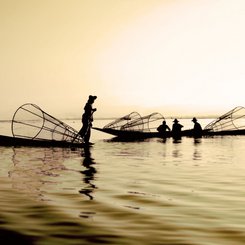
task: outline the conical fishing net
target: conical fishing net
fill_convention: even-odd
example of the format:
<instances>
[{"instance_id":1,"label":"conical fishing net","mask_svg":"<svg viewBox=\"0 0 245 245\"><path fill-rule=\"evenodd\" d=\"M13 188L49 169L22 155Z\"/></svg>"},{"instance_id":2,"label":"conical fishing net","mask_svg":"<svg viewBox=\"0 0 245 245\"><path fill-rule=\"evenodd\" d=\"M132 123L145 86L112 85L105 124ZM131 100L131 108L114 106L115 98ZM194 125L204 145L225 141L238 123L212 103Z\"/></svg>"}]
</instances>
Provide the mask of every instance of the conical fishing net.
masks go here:
<instances>
[{"instance_id":1,"label":"conical fishing net","mask_svg":"<svg viewBox=\"0 0 245 245\"><path fill-rule=\"evenodd\" d=\"M209 130L215 132L225 131L240 130L244 130L245 128L245 108L240 106L238 107L236 107L230 111L223 115L218 118L210 123L204 128L207 130Z\"/></svg>"},{"instance_id":2,"label":"conical fishing net","mask_svg":"<svg viewBox=\"0 0 245 245\"><path fill-rule=\"evenodd\" d=\"M138 131L142 130L143 125L142 124L142 120L140 114L136 112L133 112L129 114L115 120L104 126L104 128L109 128L119 130L133 130ZM139 121L139 123L134 125L131 123L135 121Z\"/></svg>"},{"instance_id":3,"label":"conical fishing net","mask_svg":"<svg viewBox=\"0 0 245 245\"><path fill-rule=\"evenodd\" d=\"M152 113L152 114L142 117L143 122L145 126L144 127L144 131L150 132L154 132L162 122L162 121L166 119L159 113Z\"/></svg>"},{"instance_id":4,"label":"conical fishing net","mask_svg":"<svg viewBox=\"0 0 245 245\"><path fill-rule=\"evenodd\" d=\"M16 111L13 117L12 122L12 133L14 137L18 137L36 140L51 140L71 142L78 143L83 143L83 140L76 130L71 127L63 122L50 115L42 110L41 108L34 104L27 103L19 107Z\"/></svg>"},{"instance_id":5,"label":"conical fishing net","mask_svg":"<svg viewBox=\"0 0 245 245\"><path fill-rule=\"evenodd\" d=\"M161 123L164 119L164 117L159 113L153 113L149 115L142 117L141 117L139 113L135 112L133 112L112 122L103 127L105 128L109 128L119 130L132 131L136 131L147 132L156 131L156 129Z\"/></svg>"}]
</instances>

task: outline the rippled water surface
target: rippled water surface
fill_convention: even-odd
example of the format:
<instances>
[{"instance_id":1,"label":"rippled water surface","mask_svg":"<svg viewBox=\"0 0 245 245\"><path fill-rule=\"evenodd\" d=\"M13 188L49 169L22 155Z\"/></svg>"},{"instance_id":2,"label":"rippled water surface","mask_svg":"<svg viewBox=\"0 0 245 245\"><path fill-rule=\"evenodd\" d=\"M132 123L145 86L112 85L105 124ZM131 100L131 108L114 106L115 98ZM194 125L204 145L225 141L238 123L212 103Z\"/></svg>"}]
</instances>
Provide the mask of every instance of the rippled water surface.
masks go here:
<instances>
[{"instance_id":1,"label":"rippled water surface","mask_svg":"<svg viewBox=\"0 0 245 245\"><path fill-rule=\"evenodd\" d=\"M187 245L245 244L245 136L203 138L198 140L183 137L181 141L175 142L171 139L164 141L160 139L153 139L137 142L117 142L110 140L112 137L102 133L92 131L93 146L87 149L38 148L26 147L0 147L0 160L1 164L0 175L0 238L1 244L13 242L17 244L147 244ZM66 122L79 129L79 122ZM1 123L0 127L1 133L5 130L6 124ZM96 122L99 126L107 123L103 122Z\"/></svg>"}]
</instances>

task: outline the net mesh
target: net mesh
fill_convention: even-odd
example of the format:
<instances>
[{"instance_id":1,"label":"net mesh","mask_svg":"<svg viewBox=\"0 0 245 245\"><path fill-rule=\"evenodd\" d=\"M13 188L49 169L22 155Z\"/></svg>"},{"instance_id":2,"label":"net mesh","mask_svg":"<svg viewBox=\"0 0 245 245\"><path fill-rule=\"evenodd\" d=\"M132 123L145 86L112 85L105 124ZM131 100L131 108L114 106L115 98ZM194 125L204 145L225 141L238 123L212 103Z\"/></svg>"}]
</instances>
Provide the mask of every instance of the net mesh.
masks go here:
<instances>
[{"instance_id":1,"label":"net mesh","mask_svg":"<svg viewBox=\"0 0 245 245\"><path fill-rule=\"evenodd\" d=\"M161 123L164 119L164 117L159 113L153 113L149 115L143 117L142 118L140 114L136 112L133 112L129 114L113 121L105 126L103 127L105 128L109 128L119 130L130 131L134 131L149 132L156 131L156 129Z\"/></svg>"},{"instance_id":2,"label":"net mesh","mask_svg":"<svg viewBox=\"0 0 245 245\"><path fill-rule=\"evenodd\" d=\"M34 104L28 103L19 107L14 114L12 121L12 133L14 137L18 137L36 140L51 140L72 142L79 143L83 143L83 140L76 130L71 127L58 119L52 116L45 112L39 107Z\"/></svg>"},{"instance_id":3,"label":"net mesh","mask_svg":"<svg viewBox=\"0 0 245 245\"><path fill-rule=\"evenodd\" d=\"M136 112L133 112L129 114L115 120L104 126L104 128L109 128L119 130L142 130L143 125L140 123L137 125L130 126L132 125L132 122L137 121L142 122L140 114Z\"/></svg>"},{"instance_id":4,"label":"net mesh","mask_svg":"<svg viewBox=\"0 0 245 245\"><path fill-rule=\"evenodd\" d=\"M244 130L245 128L245 109L244 107L238 106L218 118L210 123L204 128L207 130L209 130L215 132L225 131L240 130Z\"/></svg>"}]
</instances>

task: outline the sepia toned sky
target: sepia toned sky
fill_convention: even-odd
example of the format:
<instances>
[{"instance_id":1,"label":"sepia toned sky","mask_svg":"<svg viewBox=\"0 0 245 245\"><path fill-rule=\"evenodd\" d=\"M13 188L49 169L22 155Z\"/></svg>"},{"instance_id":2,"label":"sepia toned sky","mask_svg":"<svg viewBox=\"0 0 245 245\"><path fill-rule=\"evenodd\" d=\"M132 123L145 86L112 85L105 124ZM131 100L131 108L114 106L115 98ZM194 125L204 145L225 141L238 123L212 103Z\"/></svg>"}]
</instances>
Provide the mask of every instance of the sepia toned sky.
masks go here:
<instances>
[{"instance_id":1,"label":"sepia toned sky","mask_svg":"<svg viewBox=\"0 0 245 245\"><path fill-rule=\"evenodd\" d=\"M58 117L80 117L89 93L98 96L94 106L97 107L96 117L122 116L133 111L138 111L143 114L157 111L165 116L178 115L206 115L214 113L224 113L236 106L244 106L245 56L245 0L235 0L112 0L0 0L0 80L1 84L0 95L0 120L10 119L17 108L21 105L28 102L36 104L52 115Z\"/></svg>"}]
</instances>

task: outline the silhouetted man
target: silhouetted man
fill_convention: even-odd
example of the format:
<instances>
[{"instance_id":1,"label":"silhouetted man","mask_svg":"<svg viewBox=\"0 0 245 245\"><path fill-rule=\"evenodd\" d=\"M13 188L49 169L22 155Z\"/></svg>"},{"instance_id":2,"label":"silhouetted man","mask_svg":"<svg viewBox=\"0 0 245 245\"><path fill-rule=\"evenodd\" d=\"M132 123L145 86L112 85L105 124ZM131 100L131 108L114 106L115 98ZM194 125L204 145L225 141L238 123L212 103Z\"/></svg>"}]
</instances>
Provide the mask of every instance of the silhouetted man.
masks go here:
<instances>
[{"instance_id":1,"label":"silhouetted man","mask_svg":"<svg viewBox=\"0 0 245 245\"><path fill-rule=\"evenodd\" d=\"M202 128L200 124L198 123L196 118L194 117L192 120L193 124L194 122L193 132L193 136L197 138L198 137L202 137Z\"/></svg>"},{"instance_id":2,"label":"silhouetted man","mask_svg":"<svg viewBox=\"0 0 245 245\"><path fill-rule=\"evenodd\" d=\"M179 124L179 121L176 119L174 119L172 129L172 134L173 138L180 138L181 136L181 130L183 126L184 125Z\"/></svg>"},{"instance_id":3,"label":"silhouetted man","mask_svg":"<svg viewBox=\"0 0 245 245\"><path fill-rule=\"evenodd\" d=\"M167 129L169 131L171 131L168 125L167 125L165 120L164 119L162 123L157 129L157 131L164 137L166 137L166 133Z\"/></svg>"},{"instance_id":4,"label":"silhouetted man","mask_svg":"<svg viewBox=\"0 0 245 245\"><path fill-rule=\"evenodd\" d=\"M92 108L92 105L97 97L98 96L94 96L90 95L89 96L88 100L84 108L84 112L82 116L82 121L83 125L79 133L84 140L84 142L88 144L89 142L90 137L91 133L91 129L93 120L93 114L96 110L96 108Z\"/></svg>"}]
</instances>

